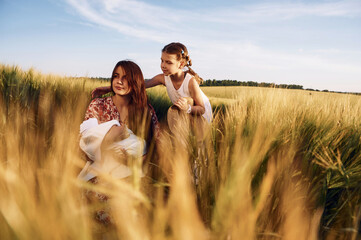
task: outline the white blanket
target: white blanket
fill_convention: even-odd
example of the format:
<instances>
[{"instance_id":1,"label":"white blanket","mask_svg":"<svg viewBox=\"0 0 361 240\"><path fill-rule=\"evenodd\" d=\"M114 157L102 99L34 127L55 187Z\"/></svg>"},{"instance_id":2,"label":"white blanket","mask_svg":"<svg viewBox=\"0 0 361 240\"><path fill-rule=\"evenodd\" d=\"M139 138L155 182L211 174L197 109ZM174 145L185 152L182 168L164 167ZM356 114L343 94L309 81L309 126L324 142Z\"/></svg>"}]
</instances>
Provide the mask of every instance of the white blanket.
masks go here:
<instances>
[{"instance_id":1,"label":"white blanket","mask_svg":"<svg viewBox=\"0 0 361 240\"><path fill-rule=\"evenodd\" d=\"M83 122L80 126L80 132L81 136L80 143L80 147L93 162L92 164L88 161L78 176L78 178L87 181L100 174L109 174L115 178L124 178L129 176L133 173L130 168L116 159L109 156L103 157L101 153L101 145L105 136L113 125L120 126L119 121L113 120L99 124L96 118L92 118ZM112 143L107 149L119 154L120 156L124 151L133 158L141 158L146 152L146 144L144 140L136 136L131 130L127 128L129 135L129 137L123 140Z\"/></svg>"}]
</instances>

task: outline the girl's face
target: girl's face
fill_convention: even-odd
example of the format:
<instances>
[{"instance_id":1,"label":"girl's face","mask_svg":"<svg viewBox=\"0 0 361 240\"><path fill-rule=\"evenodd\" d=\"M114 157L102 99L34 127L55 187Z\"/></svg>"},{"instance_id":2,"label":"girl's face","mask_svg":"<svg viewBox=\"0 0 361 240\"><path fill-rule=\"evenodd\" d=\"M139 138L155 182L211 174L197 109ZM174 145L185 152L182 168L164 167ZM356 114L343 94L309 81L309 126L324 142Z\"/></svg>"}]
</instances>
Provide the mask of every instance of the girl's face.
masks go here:
<instances>
[{"instance_id":1,"label":"girl's face","mask_svg":"<svg viewBox=\"0 0 361 240\"><path fill-rule=\"evenodd\" d=\"M165 75L172 75L177 73L180 71L182 71L183 67L182 61L177 60L177 55L175 54L169 54L165 52L162 52L161 61L161 69Z\"/></svg>"},{"instance_id":2,"label":"girl's face","mask_svg":"<svg viewBox=\"0 0 361 240\"><path fill-rule=\"evenodd\" d=\"M131 88L128 84L128 81L127 81L125 72L121 66L120 66L116 68L112 77L113 78L112 83L113 90L115 94L123 96L128 94L131 92Z\"/></svg>"}]
</instances>

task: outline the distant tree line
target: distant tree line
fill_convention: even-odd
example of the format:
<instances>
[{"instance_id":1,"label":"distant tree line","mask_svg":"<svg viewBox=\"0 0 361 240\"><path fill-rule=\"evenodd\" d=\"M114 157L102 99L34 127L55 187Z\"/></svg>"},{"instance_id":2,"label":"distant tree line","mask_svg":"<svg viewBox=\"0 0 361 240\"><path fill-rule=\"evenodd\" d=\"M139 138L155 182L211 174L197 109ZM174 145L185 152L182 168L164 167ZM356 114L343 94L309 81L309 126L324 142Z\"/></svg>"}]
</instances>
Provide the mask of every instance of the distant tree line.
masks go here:
<instances>
[{"instance_id":1,"label":"distant tree line","mask_svg":"<svg viewBox=\"0 0 361 240\"><path fill-rule=\"evenodd\" d=\"M246 81L228 80L224 80L208 79L210 80L206 80L200 85L203 86L240 86L261 87L277 88L292 89L297 89L310 91L325 92L344 93L357 95L361 95L361 93L348 92L330 91L326 89L324 90L312 89L310 88L304 89L302 85L290 84L282 84L268 83L262 82L260 83L252 81ZM110 78L100 77L91 77L90 79L101 81L110 81ZM148 80L150 79L145 79Z\"/></svg>"},{"instance_id":2,"label":"distant tree line","mask_svg":"<svg viewBox=\"0 0 361 240\"><path fill-rule=\"evenodd\" d=\"M93 80L104 81L110 81L110 80L109 76L108 78L104 77L91 77L89 78Z\"/></svg>"},{"instance_id":3,"label":"distant tree line","mask_svg":"<svg viewBox=\"0 0 361 240\"><path fill-rule=\"evenodd\" d=\"M261 87L278 88L293 89L297 89L311 91L323 92L344 93L348 94L361 95L361 93L351 92L330 91L326 89L324 90L312 89L310 88L304 89L302 85L290 84L282 84L268 83L262 82L260 83L252 81L247 81L227 80L218 80L212 79L214 80L208 79L210 80L206 80L200 85L203 86L242 86Z\"/></svg>"},{"instance_id":4,"label":"distant tree line","mask_svg":"<svg viewBox=\"0 0 361 240\"><path fill-rule=\"evenodd\" d=\"M303 87L302 85L290 84L282 84L268 83L262 82L260 83L252 81L247 81L227 80L218 80L213 79L213 80L205 80L201 86L243 86L262 87L278 88L297 89L303 89Z\"/></svg>"}]
</instances>

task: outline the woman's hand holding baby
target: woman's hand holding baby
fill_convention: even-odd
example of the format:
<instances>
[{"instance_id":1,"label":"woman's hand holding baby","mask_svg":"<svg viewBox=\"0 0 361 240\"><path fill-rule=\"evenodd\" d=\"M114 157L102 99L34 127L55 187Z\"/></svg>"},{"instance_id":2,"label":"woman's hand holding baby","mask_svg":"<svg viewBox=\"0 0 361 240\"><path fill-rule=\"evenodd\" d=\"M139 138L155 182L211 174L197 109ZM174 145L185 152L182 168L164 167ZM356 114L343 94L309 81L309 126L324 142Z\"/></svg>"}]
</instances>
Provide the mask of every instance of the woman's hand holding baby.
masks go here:
<instances>
[{"instance_id":1,"label":"woman's hand holding baby","mask_svg":"<svg viewBox=\"0 0 361 240\"><path fill-rule=\"evenodd\" d=\"M102 146L103 145L107 145L115 142L120 141L129 137L129 133L125 124L118 126L115 125L111 127L111 128L105 136L103 140Z\"/></svg>"}]
</instances>

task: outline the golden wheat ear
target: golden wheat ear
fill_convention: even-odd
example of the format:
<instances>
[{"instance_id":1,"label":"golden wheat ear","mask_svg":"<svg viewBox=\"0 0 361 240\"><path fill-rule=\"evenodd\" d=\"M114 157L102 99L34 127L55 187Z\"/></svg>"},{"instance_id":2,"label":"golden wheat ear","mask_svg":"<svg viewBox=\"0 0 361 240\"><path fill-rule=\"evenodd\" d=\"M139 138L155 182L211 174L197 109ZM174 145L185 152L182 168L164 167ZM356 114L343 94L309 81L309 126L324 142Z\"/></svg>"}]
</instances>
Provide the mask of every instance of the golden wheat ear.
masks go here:
<instances>
[{"instance_id":1,"label":"golden wheat ear","mask_svg":"<svg viewBox=\"0 0 361 240\"><path fill-rule=\"evenodd\" d=\"M185 97L187 101L187 103L191 105L192 107L194 105L194 101L193 98L189 97Z\"/></svg>"}]
</instances>

